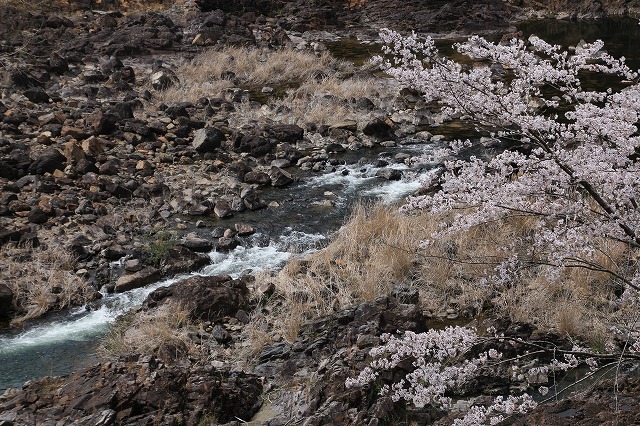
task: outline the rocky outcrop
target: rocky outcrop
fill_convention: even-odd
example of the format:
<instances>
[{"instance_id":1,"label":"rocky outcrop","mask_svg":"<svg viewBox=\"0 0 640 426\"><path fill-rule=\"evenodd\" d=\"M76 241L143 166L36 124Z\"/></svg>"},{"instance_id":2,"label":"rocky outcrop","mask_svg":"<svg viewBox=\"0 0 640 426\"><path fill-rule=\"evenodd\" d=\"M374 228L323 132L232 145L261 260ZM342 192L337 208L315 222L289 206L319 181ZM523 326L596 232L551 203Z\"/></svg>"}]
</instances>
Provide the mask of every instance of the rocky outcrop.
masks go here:
<instances>
[{"instance_id":1,"label":"rocky outcrop","mask_svg":"<svg viewBox=\"0 0 640 426\"><path fill-rule=\"evenodd\" d=\"M248 305L249 291L244 280L234 280L227 276L196 276L180 281L168 287L163 287L156 290L149 295L143 306L147 309L154 308L169 301L173 301L185 307L193 321L204 321L215 322L226 316L234 316L239 309L246 309Z\"/></svg>"},{"instance_id":2,"label":"rocky outcrop","mask_svg":"<svg viewBox=\"0 0 640 426\"><path fill-rule=\"evenodd\" d=\"M0 397L0 424L23 426L43 423L108 425L117 424L176 424L192 426L216 422L223 423L238 419L250 419L262 404L262 385L260 379L255 375L238 372L219 371L211 367L193 367L167 366L153 356L132 356L133 359L99 364L83 372L64 378L46 378L28 385L21 390L10 390Z\"/></svg>"}]
</instances>

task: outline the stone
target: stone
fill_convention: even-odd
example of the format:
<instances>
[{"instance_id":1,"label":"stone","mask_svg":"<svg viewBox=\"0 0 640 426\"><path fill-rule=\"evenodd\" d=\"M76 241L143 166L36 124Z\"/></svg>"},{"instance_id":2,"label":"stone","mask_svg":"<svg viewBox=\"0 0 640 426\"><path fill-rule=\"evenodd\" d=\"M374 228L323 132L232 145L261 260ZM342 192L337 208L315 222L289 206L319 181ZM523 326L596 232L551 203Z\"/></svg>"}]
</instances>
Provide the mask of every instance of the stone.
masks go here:
<instances>
[{"instance_id":1,"label":"stone","mask_svg":"<svg viewBox=\"0 0 640 426\"><path fill-rule=\"evenodd\" d=\"M195 252L208 252L212 250L214 245L212 241L201 237L194 233L188 233L182 240L180 244L185 247Z\"/></svg>"},{"instance_id":2,"label":"stone","mask_svg":"<svg viewBox=\"0 0 640 426\"><path fill-rule=\"evenodd\" d=\"M243 180L246 183L250 184L265 185L269 185L271 182L271 178L267 173L256 171L250 171L244 175Z\"/></svg>"},{"instance_id":3,"label":"stone","mask_svg":"<svg viewBox=\"0 0 640 426\"><path fill-rule=\"evenodd\" d=\"M38 224L42 224L47 222L49 218L49 217L41 208L37 207L35 208L30 210L28 214L27 215L27 220L31 223Z\"/></svg>"},{"instance_id":4,"label":"stone","mask_svg":"<svg viewBox=\"0 0 640 426\"><path fill-rule=\"evenodd\" d=\"M148 308L163 304L170 300L182 304L193 320L216 322L220 321L227 316L234 316L239 309L247 309L249 301L249 291L244 280L233 280L228 276L223 275L215 276L201 276L197 275L177 282L168 287L161 288L151 293L143 304L143 308Z\"/></svg>"},{"instance_id":5,"label":"stone","mask_svg":"<svg viewBox=\"0 0 640 426\"><path fill-rule=\"evenodd\" d=\"M110 134L115 130L116 126L117 117L111 114L108 114L101 110L97 109L87 116L85 120L86 125L90 127L97 135L102 134Z\"/></svg>"},{"instance_id":6,"label":"stone","mask_svg":"<svg viewBox=\"0 0 640 426\"><path fill-rule=\"evenodd\" d=\"M271 181L272 186L279 187L285 186L293 182L294 180L292 176L289 173L278 167L272 166L269 174Z\"/></svg>"},{"instance_id":7,"label":"stone","mask_svg":"<svg viewBox=\"0 0 640 426\"><path fill-rule=\"evenodd\" d=\"M248 209L253 211L261 209L267 206L266 202L260 198L257 192L252 188L247 188L241 192L241 198L243 202Z\"/></svg>"},{"instance_id":8,"label":"stone","mask_svg":"<svg viewBox=\"0 0 640 426\"><path fill-rule=\"evenodd\" d=\"M263 130L263 134L267 137L275 140L279 142L284 143L295 144L299 140L303 139L304 135L304 130L300 126L293 124L276 124L265 127Z\"/></svg>"},{"instance_id":9,"label":"stone","mask_svg":"<svg viewBox=\"0 0 640 426\"><path fill-rule=\"evenodd\" d=\"M124 262L124 267L126 271L131 272L137 272L143 269L145 267L144 266L143 262L139 259L135 258L136 259L129 259Z\"/></svg>"},{"instance_id":10,"label":"stone","mask_svg":"<svg viewBox=\"0 0 640 426\"><path fill-rule=\"evenodd\" d=\"M161 278L161 274L159 270L153 267L147 267L139 271L131 274L126 274L120 277L116 282L114 288L115 292L122 292L145 286L159 280Z\"/></svg>"},{"instance_id":11,"label":"stone","mask_svg":"<svg viewBox=\"0 0 640 426\"><path fill-rule=\"evenodd\" d=\"M337 129L350 131L354 132L357 131L357 122L352 120L344 120L346 121L338 122L336 123L331 126L330 129Z\"/></svg>"},{"instance_id":12,"label":"stone","mask_svg":"<svg viewBox=\"0 0 640 426\"><path fill-rule=\"evenodd\" d=\"M161 70L154 73L151 77L151 83L152 87L156 90L164 90L171 86L175 84L176 80L175 76L165 70Z\"/></svg>"},{"instance_id":13,"label":"stone","mask_svg":"<svg viewBox=\"0 0 640 426\"><path fill-rule=\"evenodd\" d=\"M66 159L64 155L54 148L47 148L34 155L34 161L29 166L28 171L30 174L41 175L48 173L53 173L56 169L63 170Z\"/></svg>"},{"instance_id":14,"label":"stone","mask_svg":"<svg viewBox=\"0 0 640 426\"><path fill-rule=\"evenodd\" d=\"M34 87L26 90L22 93L32 102L37 103L47 103L50 97L43 89L38 87Z\"/></svg>"},{"instance_id":15,"label":"stone","mask_svg":"<svg viewBox=\"0 0 640 426\"><path fill-rule=\"evenodd\" d=\"M231 335L229 333L225 328L218 324L213 327L213 328L211 332L212 337L219 343L224 344L229 343L232 339Z\"/></svg>"},{"instance_id":16,"label":"stone","mask_svg":"<svg viewBox=\"0 0 640 426\"><path fill-rule=\"evenodd\" d=\"M225 139L225 136L223 132L217 128L213 127L198 129L194 134L192 145L197 151L202 153L207 152L212 152L216 149L221 147L222 143Z\"/></svg>"},{"instance_id":17,"label":"stone","mask_svg":"<svg viewBox=\"0 0 640 426\"><path fill-rule=\"evenodd\" d=\"M235 249L239 244L239 243L235 238L229 237L224 237L224 236L219 238L216 246L216 250L222 252L229 251Z\"/></svg>"},{"instance_id":18,"label":"stone","mask_svg":"<svg viewBox=\"0 0 640 426\"><path fill-rule=\"evenodd\" d=\"M387 180L391 180L398 181L402 179L403 173L401 170L394 169L388 168L382 168L376 172L376 177L381 177Z\"/></svg>"},{"instance_id":19,"label":"stone","mask_svg":"<svg viewBox=\"0 0 640 426\"><path fill-rule=\"evenodd\" d=\"M84 130L73 126L63 126L61 130L61 136L64 137L70 136L71 137L78 140L83 139L87 136Z\"/></svg>"},{"instance_id":20,"label":"stone","mask_svg":"<svg viewBox=\"0 0 640 426\"><path fill-rule=\"evenodd\" d=\"M214 208L214 212L219 218L223 218L228 217L233 215L233 211L231 206L229 202L223 199L219 199L215 204Z\"/></svg>"},{"instance_id":21,"label":"stone","mask_svg":"<svg viewBox=\"0 0 640 426\"><path fill-rule=\"evenodd\" d=\"M236 223L235 226L235 231L236 229L238 235L241 236L247 236L252 234L255 233L255 228L249 224L245 223Z\"/></svg>"},{"instance_id":22,"label":"stone","mask_svg":"<svg viewBox=\"0 0 640 426\"><path fill-rule=\"evenodd\" d=\"M84 151L80 145L75 141L71 141L64 144L63 154L66 158L68 164L75 164L84 159L86 155Z\"/></svg>"},{"instance_id":23,"label":"stone","mask_svg":"<svg viewBox=\"0 0 640 426\"><path fill-rule=\"evenodd\" d=\"M376 118L369 122L363 127L362 131L365 135L369 136L373 136L382 139L386 138L390 138L392 135L393 122L387 119Z\"/></svg>"}]
</instances>

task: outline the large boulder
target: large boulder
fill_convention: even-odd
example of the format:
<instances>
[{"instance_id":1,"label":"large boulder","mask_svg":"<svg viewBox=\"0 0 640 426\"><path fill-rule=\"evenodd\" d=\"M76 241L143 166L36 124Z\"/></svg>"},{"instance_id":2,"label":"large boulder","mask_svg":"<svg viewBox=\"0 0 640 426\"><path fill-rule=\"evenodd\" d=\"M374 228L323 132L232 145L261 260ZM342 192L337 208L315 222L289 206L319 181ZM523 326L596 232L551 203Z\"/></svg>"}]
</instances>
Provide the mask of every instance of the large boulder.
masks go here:
<instances>
[{"instance_id":1,"label":"large boulder","mask_svg":"<svg viewBox=\"0 0 640 426\"><path fill-rule=\"evenodd\" d=\"M251 419L261 406L263 389L260 376L238 372L219 371L209 366L196 366L168 365L153 356L136 357L131 360L97 364L88 369L65 378L49 377L28 383L20 389L13 389L0 397L0 424L20 426L36 424L113 425L196 425L226 423L237 424L236 419Z\"/></svg>"},{"instance_id":2,"label":"large boulder","mask_svg":"<svg viewBox=\"0 0 640 426\"><path fill-rule=\"evenodd\" d=\"M147 309L152 308L171 300L180 304L188 311L192 320L198 320L216 322L227 316L233 316L240 309L246 309L249 301L249 291L244 280L234 280L224 275L222 276L194 276L176 283L168 287L162 287L150 294L142 306Z\"/></svg>"},{"instance_id":3,"label":"large boulder","mask_svg":"<svg viewBox=\"0 0 640 426\"><path fill-rule=\"evenodd\" d=\"M161 277L161 272L157 269L153 267L147 267L137 272L128 274L122 276L116 281L115 288L115 292L122 292L145 286L159 280Z\"/></svg>"},{"instance_id":4,"label":"large boulder","mask_svg":"<svg viewBox=\"0 0 640 426\"><path fill-rule=\"evenodd\" d=\"M222 143L225 139L224 133L220 130L214 127L210 127L197 130L194 134L192 145L198 152L213 152L216 148L220 148Z\"/></svg>"},{"instance_id":5,"label":"large boulder","mask_svg":"<svg viewBox=\"0 0 640 426\"><path fill-rule=\"evenodd\" d=\"M27 170L31 174L41 175L45 173L52 173L57 169L63 171L66 160L65 156L58 150L54 148L47 148L33 155L33 161Z\"/></svg>"}]
</instances>

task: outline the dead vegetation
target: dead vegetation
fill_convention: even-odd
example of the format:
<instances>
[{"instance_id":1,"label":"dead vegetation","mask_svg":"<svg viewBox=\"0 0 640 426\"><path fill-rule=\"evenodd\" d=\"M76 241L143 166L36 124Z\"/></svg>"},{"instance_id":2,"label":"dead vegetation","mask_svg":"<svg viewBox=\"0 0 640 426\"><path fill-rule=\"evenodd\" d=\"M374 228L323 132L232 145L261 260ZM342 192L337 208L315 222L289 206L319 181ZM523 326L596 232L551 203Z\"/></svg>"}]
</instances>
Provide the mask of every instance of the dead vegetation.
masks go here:
<instances>
[{"instance_id":1,"label":"dead vegetation","mask_svg":"<svg viewBox=\"0 0 640 426\"><path fill-rule=\"evenodd\" d=\"M95 298L96 291L87 283L86 279L78 276L74 271L75 260L73 255L64 248L53 245L32 248L16 248L3 250L1 257L0 279L12 290L14 297L14 307L18 314L12 321L12 325L18 325L29 319L38 317L49 311L63 309L67 307L81 305Z\"/></svg>"},{"instance_id":2,"label":"dead vegetation","mask_svg":"<svg viewBox=\"0 0 640 426\"><path fill-rule=\"evenodd\" d=\"M108 358L135 353L152 353L157 351L160 346L171 343L175 349L183 348L187 350L187 344L191 342L187 335L189 323L189 313L183 306L173 303L166 303L155 309L134 314L132 313L119 318L101 345L102 355Z\"/></svg>"},{"instance_id":3,"label":"dead vegetation","mask_svg":"<svg viewBox=\"0 0 640 426\"><path fill-rule=\"evenodd\" d=\"M266 118L287 124L303 124L307 123L326 124L357 118L362 112L355 109L354 100L363 97L379 99L381 86L368 68L359 68L349 62L337 60L327 52L317 55L311 52L286 48L270 51L244 47L227 47L220 49L212 49L178 65L176 73L180 83L156 94L158 101L168 104L183 102L194 102L203 97L224 97L224 89L237 88L259 92L265 85L273 89L273 95L266 94L259 98L267 103L262 106L247 102L239 106L229 119L230 123L236 126L252 121Z\"/></svg>"},{"instance_id":4,"label":"dead vegetation","mask_svg":"<svg viewBox=\"0 0 640 426\"><path fill-rule=\"evenodd\" d=\"M587 340L595 347L602 346L612 328L629 321L630 310L619 304L610 274L582 268L568 268L552 279L547 266L534 262L508 285L498 285L492 279L496 262L502 256L501 248L530 232L536 224L535 219L515 217L488 224L431 243L423 249L417 249L420 242L430 238L446 219L421 213L408 215L398 213L396 207L359 205L325 250L292 262L275 275L261 274L257 282L272 282L277 292L267 303L268 319L260 315L246 333L259 347L270 335L293 341L304 322L360 302L388 295L394 286L407 286L419 289L422 306L436 318L445 318L451 310L470 319L481 312L534 324L562 335L577 336ZM589 260L614 270L628 263L632 254L624 244L603 241L599 253Z\"/></svg>"}]
</instances>

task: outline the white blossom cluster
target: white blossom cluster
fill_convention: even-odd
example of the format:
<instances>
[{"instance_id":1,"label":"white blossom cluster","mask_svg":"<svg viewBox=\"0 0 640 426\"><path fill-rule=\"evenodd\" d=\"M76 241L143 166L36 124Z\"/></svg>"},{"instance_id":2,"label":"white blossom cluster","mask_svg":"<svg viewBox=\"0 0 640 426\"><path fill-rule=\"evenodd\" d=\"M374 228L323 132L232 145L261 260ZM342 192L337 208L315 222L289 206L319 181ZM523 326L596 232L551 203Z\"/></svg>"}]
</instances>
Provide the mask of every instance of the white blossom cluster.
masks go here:
<instances>
[{"instance_id":1,"label":"white blossom cluster","mask_svg":"<svg viewBox=\"0 0 640 426\"><path fill-rule=\"evenodd\" d=\"M509 396L506 398L499 396L495 399L493 404L487 407L477 406L472 406L463 418L454 420L453 426L472 426L495 425L503 421L508 416L515 414L523 414L535 408L537 404L527 393L520 396Z\"/></svg>"},{"instance_id":2,"label":"white blossom cluster","mask_svg":"<svg viewBox=\"0 0 640 426\"><path fill-rule=\"evenodd\" d=\"M422 209L437 213L458 212L449 226L434 235L432 239L516 214L540 218L540 224L526 241L514 241L513 246L504 248L505 260L496 270L496 281L508 281L528 258L550 266L551 275L567 267L599 268L591 262L600 240L607 239L625 242L634 247L640 247L640 210L637 205L640 192L640 139L637 126L640 116L640 86L637 82L638 75L625 64L624 58L616 59L605 53L601 41L579 45L570 51L547 43L533 35L528 41L514 39L506 45L495 44L476 36L454 47L475 62L472 66L460 64L439 54L431 38L421 39L414 34L406 37L387 29L381 33L389 60L377 59L384 70L405 86L414 88L423 93L426 101L438 103L446 115L469 117L479 129L498 139L512 142L526 149L504 151L488 159L477 158L461 159L457 156L460 150L474 144L469 141L457 141L448 150L438 150L436 160L443 161L444 171L440 179L441 189L432 194L417 196L410 199L404 210ZM596 90L584 87L579 77L586 72L607 74L619 79L619 89ZM611 271L630 286L640 286L640 273ZM528 253L518 255L515 245L528 247Z\"/></svg>"},{"instance_id":3,"label":"white blossom cluster","mask_svg":"<svg viewBox=\"0 0 640 426\"><path fill-rule=\"evenodd\" d=\"M480 354L476 359L459 361L458 358L472 347L479 340L475 330L465 327L451 326L441 330L433 330L423 333L405 332L402 336L382 335L384 345L372 349L370 355L375 359L356 378L347 380L346 387L362 387L375 381L382 371L387 371L397 367L406 360L412 360L412 370L401 380L391 385L382 388L382 394L390 393L394 402L404 400L419 408L429 405L442 408L449 408L451 399L445 396L445 391L457 389L468 380L476 375L479 368L491 359L499 359L502 355L494 350Z\"/></svg>"}]
</instances>

